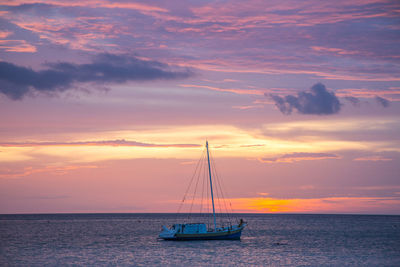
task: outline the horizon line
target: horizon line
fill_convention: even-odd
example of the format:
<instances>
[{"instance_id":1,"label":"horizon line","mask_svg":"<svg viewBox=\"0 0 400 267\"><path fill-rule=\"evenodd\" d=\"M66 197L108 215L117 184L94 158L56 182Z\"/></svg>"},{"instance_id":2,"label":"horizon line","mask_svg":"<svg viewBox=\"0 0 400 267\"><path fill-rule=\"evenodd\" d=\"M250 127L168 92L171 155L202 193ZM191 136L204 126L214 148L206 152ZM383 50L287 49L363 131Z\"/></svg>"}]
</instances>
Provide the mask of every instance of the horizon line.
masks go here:
<instances>
[{"instance_id":1,"label":"horizon line","mask_svg":"<svg viewBox=\"0 0 400 267\"><path fill-rule=\"evenodd\" d=\"M17 215L91 215L89 214L95 215L118 214L173 214L175 215L180 214L184 215L188 214L199 215L206 215L207 213L188 213L166 212L50 212L46 213L0 213L0 216ZM400 214L380 213L292 213L288 212L282 213L268 213L240 212L232 212L231 214L255 215L354 215L377 216L400 216ZM226 213L215 213L218 214L228 214ZM212 215L212 213L208 213L208 214Z\"/></svg>"}]
</instances>

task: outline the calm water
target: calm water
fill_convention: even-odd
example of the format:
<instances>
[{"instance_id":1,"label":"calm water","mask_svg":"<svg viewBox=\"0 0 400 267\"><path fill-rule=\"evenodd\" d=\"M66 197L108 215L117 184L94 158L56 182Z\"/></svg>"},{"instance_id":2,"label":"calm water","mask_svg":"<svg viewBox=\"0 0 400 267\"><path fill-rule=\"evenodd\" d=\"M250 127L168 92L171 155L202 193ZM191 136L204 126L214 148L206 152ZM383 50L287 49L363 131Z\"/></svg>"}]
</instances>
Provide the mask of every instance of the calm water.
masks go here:
<instances>
[{"instance_id":1,"label":"calm water","mask_svg":"<svg viewBox=\"0 0 400 267\"><path fill-rule=\"evenodd\" d=\"M0 266L18 266L93 265L99 266L106 265L134 266L141 265L199 266L212 265L255 265L352 266L400 266L400 216L319 215L241 215L250 224L243 233L241 241L162 241L157 239L161 224L172 224L176 219L176 215L166 214L60 214L58 215L0 215Z\"/></svg>"}]
</instances>

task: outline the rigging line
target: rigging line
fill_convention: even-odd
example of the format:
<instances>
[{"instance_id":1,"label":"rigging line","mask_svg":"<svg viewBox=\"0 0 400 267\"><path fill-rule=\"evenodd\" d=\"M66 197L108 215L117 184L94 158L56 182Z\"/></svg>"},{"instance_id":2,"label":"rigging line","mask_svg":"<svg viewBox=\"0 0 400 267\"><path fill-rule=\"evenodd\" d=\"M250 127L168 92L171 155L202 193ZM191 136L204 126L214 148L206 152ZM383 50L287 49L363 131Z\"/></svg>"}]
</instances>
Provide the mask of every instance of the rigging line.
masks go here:
<instances>
[{"instance_id":1,"label":"rigging line","mask_svg":"<svg viewBox=\"0 0 400 267\"><path fill-rule=\"evenodd\" d=\"M221 190L221 193L223 197L223 203L226 213L226 218L228 222L229 225L232 225L232 215L229 210L227 206L226 196L225 195L223 186L222 186L220 181L221 179L219 175L217 173L217 181Z\"/></svg>"},{"instance_id":2,"label":"rigging line","mask_svg":"<svg viewBox=\"0 0 400 267\"><path fill-rule=\"evenodd\" d=\"M227 220L228 220L229 224L231 224L231 217L228 210L225 199L225 195L224 193L223 186L221 186L222 183L222 179L218 174L215 161L213 161L213 169L215 173L216 180L223 199L223 203L225 208ZM221 183L220 181L221 179Z\"/></svg>"},{"instance_id":3,"label":"rigging line","mask_svg":"<svg viewBox=\"0 0 400 267\"><path fill-rule=\"evenodd\" d=\"M222 195L223 205L225 209L225 213L224 215L228 223L230 224L230 218L228 210L226 206L225 195L224 197L223 191L221 187L221 184L220 184L218 175L216 175L216 179L219 191L220 191L220 195Z\"/></svg>"},{"instance_id":4,"label":"rigging line","mask_svg":"<svg viewBox=\"0 0 400 267\"><path fill-rule=\"evenodd\" d=\"M191 178L190 182L187 188L183 198L179 206L177 214L179 214L183 204L186 198L186 196L190 188L197 171L198 168L202 158L205 153L205 149L203 149L202 155L198 161L196 166L195 171Z\"/></svg>"},{"instance_id":5,"label":"rigging line","mask_svg":"<svg viewBox=\"0 0 400 267\"><path fill-rule=\"evenodd\" d=\"M207 213L207 229L209 229L211 224L210 221L211 218L210 213L210 195L209 197L210 191L209 193L208 188L210 188L210 182L207 178L206 175L207 177L207 172L205 169L204 174L205 175L204 179L206 179L207 183ZM205 166L204 168L206 168Z\"/></svg>"},{"instance_id":6,"label":"rigging line","mask_svg":"<svg viewBox=\"0 0 400 267\"><path fill-rule=\"evenodd\" d=\"M208 218L208 212L209 208L208 203L208 195L209 191L208 190L209 186L208 181L209 183L207 176L208 178L207 169L207 161L206 157L204 157L202 169L202 179L204 183L204 191L206 196L204 202L204 213L203 217L206 223L209 223L207 222Z\"/></svg>"},{"instance_id":7,"label":"rigging line","mask_svg":"<svg viewBox=\"0 0 400 267\"><path fill-rule=\"evenodd\" d=\"M228 200L230 209L231 209L231 213L233 214L234 212L232 206L230 199L231 201L231 199L228 193L229 192L225 192L224 198L225 200L225 195L226 195ZM217 176L221 182L221 186L222 184L221 188L226 188L224 183L224 179L223 181L222 177L219 176L217 172L217 168L216 170ZM221 192L224 193L224 192L225 191Z\"/></svg>"},{"instance_id":8,"label":"rigging line","mask_svg":"<svg viewBox=\"0 0 400 267\"><path fill-rule=\"evenodd\" d=\"M218 187L218 186L217 187L218 203L219 208L220 212L220 219L221 223L225 223L226 221L226 215L224 214L223 205L222 206L223 201L222 197L220 193L220 191ZM214 181L216 181L216 179L218 178L215 177ZM216 186L217 185L219 184L216 182Z\"/></svg>"},{"instance_id":9,"label":"rigging line","mask_svg":"<svg viewBox=\"0 0 400 267\"><path fill-rule=\"evenodd\" d=\"M206 197L205 198L205 202L204 219L207 224L207 228L208 230L210 226L211 228L210 213L210 192L210 188L208 170L208 164L209 163L205 162L203 170L203 179L205 182L205 193ZM207 160L206 158L205 161Z\"/></svg>"},{"instance_id":10,"label":"rigging line","mask_svg":"<svg viewBox=\"0 0 400 267\"><path fill-rule=\"evenodd\" d=\"M219 215L220 219L220 223L223 223L222 219L223 220L222 216L223 214L221 206L220 199L219 190L216 188L218 190L215 190L216 196L217 196L217 200L220 216ZM217 186L216 179L215 176L213 180L214 180L215 187L218 187Z\"/></svg>"},{"instance_id":11,"label":"rigging line","mask_svg":"<svg viewBox=\"0 0 400 267\"><path fill-rule=\"evenodd\" d=\"M201 175L201 169L200 167L199 173L197 177L196 183L195 186L193 195L191 204L189 214L191 215L194 202L196 195L198 183Z\"/></svg>"},{"instance_id":12,"label":"rigging line","mask_svg":"<svg viewBox=\"0 0 400 267\"><path fill-rule=\"evenodd\" d=\"M223 210L221 206L221 196L219 193L220 190L218 190L218 184L216 183L216 179L214 163L214 157L213 159L212 154L209 149L210 154L211 170L212 174L213 172L212 178L213 176L214 184L216 189L215 192L217 197L217 201L219 209L220 217L219 215L219 220L222 225L223 221Z\"/></svg>"},{"instance_id":13,"label":"rigging line","mask_svg":"<svg viewBox=\"0 0 400 267\"><path fill-rule=\"evenodd\" d=\"M230 214L232 214L232 220L235 219L238 221L239 221L237 216L233 216L234 213L235 215L235 212L232 205L231 200L231 199L228 194L229 193L226 193L229 205L230 206L228 206L230 210ZM223 180L224 179L221 179L221 182L224 187Z\"/></svg>"},{"instance_id":14,"label":"rigging line","mask_svg":"<svg viewBox=\"0 0 400 267\"><path fill-rule=\"evenodd\" d=\"M199 180L203 181L202 182L202 196L204 193L203 194L204 186L204 179L203 179L205 166L206 158L206 153L205 151L204 156L202 159L201 165L199 169ZM202 210L203 209L202 205L203 207L203 199L202 201L200 209ZM203 196L201 197L203 198Z\"/></svg>"},{"instance_id":15,"label":"rigging line","mask_svg":"<svg viewBox=\"0 0 400 267\"><path fill-rule=\"evenodd\" d=\"M223 188L220 181L221 179L218 174L217 171L216 167L214 166L215 169L217 182L219 186L219 188L221 192L221 194L223 198L223 202L226 213L226 216L229 223L231 223L230 213L229 212L226 204L226 200Z\"/></svg>"},{"instance_id":16,"label":"rigging line","mask_svg":"<svg viewBox=\"0 0 400 267\"><path fill-rule=\"evenodd\" d=\"M202 213L203 205L204 189L205 184L204 180L205 180L203 175L199 175L202 177L202 188L201 199L200 212L200 216Z\"/></svg>"},{"instance_id":17,"label":"rigging line","mask_svg":"<svg viewBox=\"0 0 400 267\"><path fill-rule=\"evenodd\" d=\"M202 197L202 204L203 202L203 197L205 193L203 193L207 191L207 186L206 182L207 180L205 179L206 175L206 164L207 166L206 159L206 152L202 162L201 173L200 180L201 178L203 186ZM201 208L203 211L203 207ZM203 206L203 204L201 205Z\"/></svg>"},{"instance_id":18,"label":"rigging line","mask_svg":"<svg viewBox=\"0 0 400 267\"><path fill-rule=\"evenodd\" d=\"M210 150L210 156L211 170L213 174L212 176L214 181L213 185L214 185L215 190L213 191L215 192L217 205L219 209L220 216L218 216L219 223L221 224L223 223L222 212L220 203L220 199L219 194L218 185L215 180L216 180L214 168L214 160L212 156L212 152Z\"/></svg>"},{"instance_id":19,"label":"rigging line","mask_svg":"<svg viewBox=\"0 0 400 267\"><path fill-rule=\"evenodd\" d=\"M200 209L200 215L203 211L203 202L204 190L206 190L204 182L205 178L204 180L206 165L206 153L204 153L204 158L203 156L202 161L199 172L199 179L203 180L202 181L202 197Z\"/></svg>"}]
</instances>

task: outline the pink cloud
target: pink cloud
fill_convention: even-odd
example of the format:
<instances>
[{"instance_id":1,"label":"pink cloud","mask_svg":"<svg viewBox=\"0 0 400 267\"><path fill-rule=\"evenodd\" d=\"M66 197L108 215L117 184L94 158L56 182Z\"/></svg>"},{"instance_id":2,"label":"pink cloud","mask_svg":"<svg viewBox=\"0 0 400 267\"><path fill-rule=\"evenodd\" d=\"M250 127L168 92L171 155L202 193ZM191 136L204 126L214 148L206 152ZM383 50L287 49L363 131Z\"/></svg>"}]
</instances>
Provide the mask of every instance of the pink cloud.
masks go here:
<instances>
[{"instance_id":1,"label":"pink cloud","mask_svg":"<svg viewBox=\"0 0 400 267\"><path fill-rule=\"evenodd\" d=\"M56 20L52 19L27 20L23 18L19 18L14 21L15 24L24 29L37 33L41 39L45 39L53 43L60 45L67 45L74 49L88 51L103 51L105 47L113 46L113 44L109 43L108 39L116 36L121 33L119 29L111 24L98 23L88 20L82 22L82 18L76 20L74 19L61 18ZM99 49L100 43L103 47L103 48Z\"/></svg>"},{"instance_id":2,"label":"pink cloud","mask_svg":"<svg viewBox=\"0 0 400 267\"><path fill-rule=\"evenodd\" d=\"M251 89L231 88L223 88L207 85L184 84L183 84L178 85L187 88L202 88L214 91L224 92L228 92L240 95L257 95L262 96L266 93L291 94L295 92L295 90L293 89L281 88L259 88L252 86L246 86L250 88ZM255 106L249 106L249 108L261 107L261 105L257 105ZM254 103L260 103L264 103L261 101L257 102ZM239 105L238 107L234 107L241 109ZM246 109L245 107L242 109Z\"/></svg>"},{"instance_id":3,"label":"pink cloud","mask_svg":"<svg viewBox=\"0 0 400 267\"><path fill-rule=\"evenodd\" d=\"M237 88L221 88L204 85L183 84L182 84L180 84L181 87L196 88L202 88L211 90L216 91L225 92L229 92L242 95L264 95L264 91L258 90L239 89Z\"/></svg>"},{"instance_id":4,"label":"pink cloud","mask_svg":"<svg viewBox=\"0 0 400 267\"><path fill-rule=\"evenodd\" d=\"M31 53L33 53L37 51L36 47L28 43L24 40L0 40L0 49L2 49L9 52Z\"/></svg>"},{"instance_id":5,"label":"pink cloud","mask_svg":"<svg viewBox=\"0 0 400 267\"><path fill-rule=\"evenodd\" d=\"M299 152L295 152L297 153L285 154L279 157L271 158L259 158L258 160L263 163L291 163L299 161L310 160L334 159L338 159L340 158L338 155L329 153L313 153Z\"/></svg>"},{"instance_id":6,"label":"pink cloud","mask_svg":"<svg viewBox=\"0 0 400 267\"><path fill-rule=\"evenodd\" d=\"M367 156L365 157L361 157L353 159L355 161L392 161L392 159L390 158L386 158L382 156Z\"/></svg>"},{"instance_id":7,"label":"pink cloud","mask_svg":"<svg viewBox=\"0 0 400 267\"><path fill-rule=\"evenodd\" d=\"M265 106L261 105L248 105L246 106L233 106L232 108L241 110L245 110L257 108L262 108Z\"/></svg>"},{"instance_id":8,"label":"pink cloud","mask_svg":"<svg viewBox=\"0 0 400 267\"><path fill-rule=\"evenodd\" d=\"M313 26L318 24L335 23L350 20L390 16L396 16L393 11L382 12L378 10L357 8L350 9L349 6L357 7L372 4L379 4L388 3L385 1L371 1L349 2L343 1L333 4L329 2L313 1L277 1L269 2L267 6L264 2L256 1L220 3L213 3L200 7L192 8L192 12L199 18L205 21L219 22L221 30L226 26L222 25L228 23L234 26L236 30L250 28L265 27L276 24L286 25L309 26ZM283 11L292 11L287 13L278 13ZM292 12L297 10L299 12Z\"/></svg>"},{"instance_id":9,"label":"pink cloud","mask_svg":"<svg viewBox=\"0 0 400 267\"><path fill-rule=\"evenodd\" d=\"M332 48L317 46L313 46L310 48L318 52L328 52L343 55L350 55L357 54L360 52L356 51L349 51L344 49L336 48Z\"/></svg>"},{"instance_id":10,"label":"pink cloud","mask_svg":"<svg viewBox=\"0 0 400 267\"><path fill-rule=\"evenodd\" d=\"M396 88L391 89L387 90L377 90L362 88L347 88L343 89L339 89L334 92L340 97L346 97L367 98L374 98L377 96L386 98L392 101L400 101L400 90Z\"/></svg>"},{"instance_id":11,"label":"pink cloud","mask_svg":"<svg viewBox=\"0 0 400 267\"><path fill-rule=\"evenodd\" d=\"M114 1L100 0L91 0L79 1L75 0L68 1L46 0L16 0L12 1L8 1L1 4L7 6L18 6L24 4L35 4L39 3L52 5L56 6L71 7L90 7L94 8L98 7L113 8L129 9L141 11L146 12L167 12L168 10L157 6L147 5L147 4L131 2L132 3Z\"/></svg>"},{"instance_id":12,"label":"pink cloud","mask_svg":"<svg viewBox=\"0 0 400 267\"><path fill-rule=\"evenodd\" d=\"M10 31L1 31L0 29L0 38L4 39L5 38L6 38L12 34L14 33Z\"/></svg>"},{"instance_id":13,"label":"pink cloud","mask_svg":"<svg viewBox=\"0 0 400 267\"><path fill-rule=\"evenodd\" d=\"M358 68L351 66L339 66L328 65L321 69L320 63L310 64L305 65L300 62L287 62L287 60L277 60L277 62L271 61L267 59L265 61L255 60L252 58L246 58L236 59L235 57L229 58L230 57L223 59L179 60L180 59L173 61L176 65L195 68L207 71L215 72L236 73L247 73L270 74L299 74L317 76L329 80L365 81L400 81L400 77L395 73L386 73L369 70L369 66L365 66L364 68Z\"/></svg>"},{"instance_id":14,"label":"pink cloud","mask_svg":"<svg viewBox=\"0 0 400 267\"><path fill-rule=\"evenodd\" d=\"M58 175L64 175L73 170L84 169L89 169L98 168L98 166L94 165L69 165L67 166L56 166L34 167L26 167L22 169L24 170L18 171L10 170L0 171L0 179L3 178L17 178L27 176L38 173L50 173Z\"/></svg>"},{"instance_id":15,"label":"pink cloud","mask_svg":"<svg viewBox=\"0 0 400 267\"><path fill-rule=\"evenodd\" d=\"M86 141L64 142L8 142L0 143L0 146L7 147L26 147L47 146L125 146L148 147L198 147L201 145L193 144L161 144L145 143L127 140L123 139L117 140L108 140Z\"/></svg>"}]
</instances>

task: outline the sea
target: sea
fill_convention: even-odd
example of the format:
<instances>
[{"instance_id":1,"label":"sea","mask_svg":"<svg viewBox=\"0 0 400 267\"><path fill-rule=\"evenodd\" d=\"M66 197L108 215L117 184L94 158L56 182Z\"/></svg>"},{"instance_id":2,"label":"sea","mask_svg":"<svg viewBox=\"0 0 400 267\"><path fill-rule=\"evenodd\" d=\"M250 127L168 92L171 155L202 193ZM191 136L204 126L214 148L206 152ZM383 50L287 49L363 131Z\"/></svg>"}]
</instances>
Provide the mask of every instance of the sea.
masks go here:
<instances>
[{"instance_id":1,"label":"sea","mask_svg":"<svg viewBox=\"0 0 400 267\"><path fill-rule=\"evenodd\" d=\"M237 218L242 218L249 224L243 232L241 240L187 241L165 241L157 238L162 225L169 225L183 220L186 215L166 214L125 214L40 214L18 215L0 215L0 266L400 266L400 216L350 215L273 214L235 214Z\"/></svg>"}]
</instances>

